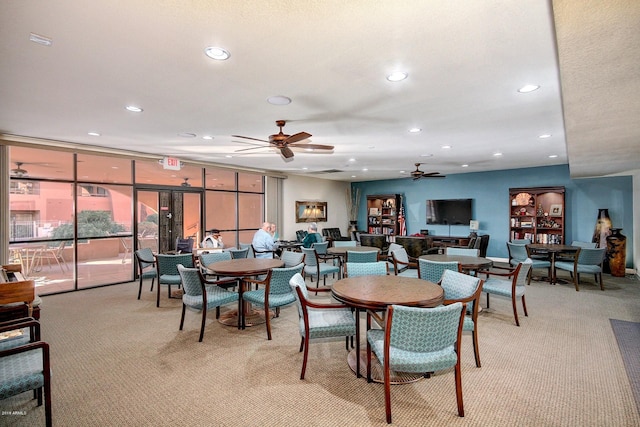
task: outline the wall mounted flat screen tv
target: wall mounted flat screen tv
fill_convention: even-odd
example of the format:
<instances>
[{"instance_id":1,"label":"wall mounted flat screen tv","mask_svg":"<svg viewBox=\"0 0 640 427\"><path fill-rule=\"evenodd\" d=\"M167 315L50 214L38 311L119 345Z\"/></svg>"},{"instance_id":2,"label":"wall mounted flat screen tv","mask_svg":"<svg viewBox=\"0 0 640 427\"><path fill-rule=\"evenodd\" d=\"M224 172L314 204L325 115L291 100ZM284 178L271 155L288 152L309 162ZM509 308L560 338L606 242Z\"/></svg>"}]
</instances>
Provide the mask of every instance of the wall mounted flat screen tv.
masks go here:
<instances>
[{"instance_id":1,"label":"wall mounted flat screen tv","mask_svg":"<svg viewBox=\"0 0 640 427\"><path fill-rule=\"evenodd\" d=\"M469 223L472 219L472 199L448 199L446 200L427 200L426 203L427 224L452 225L469 225Z\"/></svg>"}]
</instances>

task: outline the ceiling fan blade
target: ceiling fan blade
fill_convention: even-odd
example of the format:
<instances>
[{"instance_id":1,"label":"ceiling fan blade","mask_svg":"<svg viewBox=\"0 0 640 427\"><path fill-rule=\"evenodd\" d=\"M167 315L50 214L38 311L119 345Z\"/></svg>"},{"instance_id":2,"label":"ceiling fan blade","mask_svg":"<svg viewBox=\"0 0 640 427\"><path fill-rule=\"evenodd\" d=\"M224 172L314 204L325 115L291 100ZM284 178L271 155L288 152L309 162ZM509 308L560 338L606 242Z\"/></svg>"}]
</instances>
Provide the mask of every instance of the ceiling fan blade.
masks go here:
<instances>
[{"instance_id":1,"label":"ceiling fan blade","mask_svg":"<svg viewBox=\"0 0 640 427\"><path fill-rule=\"evenodd\" d=\"M312 149L329 150L333 150L334 146L329 145L313 144L288 144L289 147L305 148Z\"/></svg>"},{"instance_id":2,"label":"ceiling fan blade","mask_svg":"<svg viewBox=\"0 0 640 427\"><path fill-rule=\"evenodd\" d=\"M241 138L258 141L262 142L269 143L269 141L256 138L249 137L237 135L230 135L233 137L237 138Z\"/></svg>"},{"instance_id":3,"label":"ceiling fan blade","mask_svg":"<svg viewBox=\"0 0 640 427\"><path fill-rule=\"evenodd\" d=\"M295 155L294 154L293 152L289 147L285 146L281 148L281 152L282 156L286 159L291 158Z\"/></svg>"},{"instance_id":4,"label":"ceiling fan blade","mask_svg":"<svg viewBox=\"0 0 640 427\"><path fill-rule=\"evenodd\" d=\"M283 141L286 144L290 144L298 142L311 137L312 135L308 133L304 132L300 132L290 136Z\"/></svg>"},{"instance_id":5,"label":"ceiling fan blade","mask_svg":"<svg viewBox=\"0 0 640 427\"><path fill-rule=\"evenodd\" d=\"M254 146L256 147L252 147L241 149L236 150L233 152L241 152L246 151L259 149L266 148L273 148L269 146Z\"/></svg>"},{"instance_id":6,"label":"ceiling fan blade","mask_svg":"<svg viewBox=\"0 0 640 427\"><path fill-rule=\"evenodd\" d=\"M424 173L421 175L426 176L431 176L438 175L441 173L437 172L431 172L427 173Z\"/></svg>"}]
</instances>

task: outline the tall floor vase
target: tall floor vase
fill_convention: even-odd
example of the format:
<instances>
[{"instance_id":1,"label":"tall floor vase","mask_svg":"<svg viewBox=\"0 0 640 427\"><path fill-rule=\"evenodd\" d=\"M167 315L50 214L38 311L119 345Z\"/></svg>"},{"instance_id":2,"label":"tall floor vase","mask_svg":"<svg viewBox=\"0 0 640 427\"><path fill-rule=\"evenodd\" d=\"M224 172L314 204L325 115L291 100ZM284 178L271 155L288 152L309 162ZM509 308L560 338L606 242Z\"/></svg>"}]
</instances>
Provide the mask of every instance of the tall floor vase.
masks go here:
<instances>
[{"instance_id":1,"label":"tall floor vase","mask_svg":"<svg viewBox=\"0 0 640 427\"><path fill-rule=\"evenodd\" d=\"M611 233L612 223L607 209L599 209L592 241L596 243L596 247L601 248L607 248L607 238ZM603 264L603 272L610 273L610 268L609 266L608 257L605 257Z\"/></svg>"},{"instance_id":2,"label":"tall floor vase","mask_svg":"<svg viewBox=\"0 0 640 427\"><path fill-rule=\"evenodd\" d=\"M611 233L607 238L607 258L610 270L612 276L617 277L624 277L626 268L626 236L622 235L620 228L612 228Z\"/></svg>"}]
</instances>

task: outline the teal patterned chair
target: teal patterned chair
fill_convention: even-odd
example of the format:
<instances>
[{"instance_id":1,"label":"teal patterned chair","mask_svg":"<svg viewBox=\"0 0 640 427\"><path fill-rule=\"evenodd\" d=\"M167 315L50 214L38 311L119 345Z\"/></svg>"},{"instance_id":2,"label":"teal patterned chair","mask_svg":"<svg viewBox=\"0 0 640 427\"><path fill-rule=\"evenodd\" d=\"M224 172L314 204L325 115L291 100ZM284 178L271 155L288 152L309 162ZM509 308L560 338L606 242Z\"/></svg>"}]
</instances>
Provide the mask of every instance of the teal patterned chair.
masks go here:
<instances>
[{"instance_id":1,"label":"teal patterned chair","mask_svg":"<svg viewBox=\"0 0 640 427\"><path fill-rule=\"evenodd\" d=\"M285 250L280 256L281 261L283 261L286 267L292 267L297 265L303 262L304 254L300 252Z\"/></svg>"},{"instance_id":2,"label":"teal patterned chair","mask_svg":"<svg viewBox=\"0 0 640 427\"><path fill-rule=\"evenodd\" d=\"M333 247L353 247L357 246L357 242L354 240L336 240L334 241L333 242Z\"/></svg>"},{"instance_id":3,"label":"teal patterned chair","mask_svg":"<svg viewBox=\"0 0 640 427\"><path fill-rule=\"evenodd\" d=\"M463 303L457 302L449 305L430 308L409 307L394 305L387 306L384 329L372 329L367 332L367 379L371 383L371 355L373 351L383 367L384 377L386 420L388 424L392 422L390 395L390 371L427 374L454 367L457 403L459 417L464 416L460 363L460 345L465 307Z\"/></svg>"},{"instance_id":4,"label":"teal patterned chair","mask_svg":"<svg viewBox=\"0 0 640 427\"><path fill-rule=\"evenodd\" d=\"M527 284L530 284L532 276L533 269L538 268L546 268L548 271L548 277L551 278L551 264L548 257L543 258L530 256L530 252L526 245L516 243L506 242L509 255L509 263L514 267L527 259L531 259L531 269L527 278Z\"/></svg>"},{"instance_id":5,"label":"teal patterned chair","mask_svg":"<svg viewBox=\"0 0 640 427\"><path fill-rule=\"evenodd\" d=\"M442 262L423 259L418 259L418 278L429 281L433 283L439 283L445 270L450 270L458 272L461 272L460 264L457 262Z\"/></svg>"},{"instance_id":6,"label":"teal patterned chair","mask_svg":"<svg viewBox=\"0 0 640 427\"><path fill-rule=\"evenodd\" d=\"M378 254L379 252L375 250L371 251L351 251L347 250L346 253L345 262L357 263L358 262L366 263L373 262L378 262Z\"/></svg>"},{"instance_id":7,"label":"teal patterned chair","mask_svg":"<svg viewBox=\"0 0 640 427\"><path fill-rule=\"evenodd\" d=\"M480 302L480 298L484 281L478 277L472 276L448 269L443 272L441 280L438 282L444 291L444 304L446 305L457 302L464 303L467 305L467 312L464 318L463 325L463 331L471 332L476 366L481 368L481 363L479 354L478 335L478 324L477 320L478 316Z\"/></svg>"},{"instance_id":8,"label":"teal patterned chair","mask_svg":"<svg viewBox=\"0 0 640 427\"><path fill-rule=\"evenodd\" d=\"M394 266L393 270L395 275L407 277L418 278L418 271L417 269L418 265L415 260L410 258L405 248L401 247L394 250L391 253Z\"/></svg>"},{"instance_id":9,"label":"teal patterned chair","mask_svg":"<svg viewBox=\"0 0 640 427\"><path fill-rule=\"evenodd\" d=\"M160 291L161 285L167 285L168 289L168 297L171 298L171 286L176 285L179 289L181 285L181 278L176 265L180 264L188 268L193 268L194 264L193 253L189 253L187 254L181 254L173 255L159 254L155 255L158 282L157 291L157 307L159 307L160 299Z\"/></svg>"},{"instance_id":10,"label":"teal patterned chair","mask_svg":"<svg viewBox=\"0 0 640 427\"><path fill-rule=\"evenodd\" d=\"M344 272L346 277L354 277L370 275L388 275L387 263L383 261L379 261L375 262L360 263L356 262L345 262L345 270Z\"/></svg>"},{"instance_id":11,"label":"teal patterned chair","mask_svg":"<svg viewBox=\"0 0 640 427\"><path fill-rule=\"evenodd\" d=\"M520 298L521 300L525 316L528 316L525 298L525 285L532 266L532 259L528 259L518 264L515 269L499 267L494 266L494 270L482 272L488 276L483 286L483 290L486 294L487 304L487 308L489 308L489 295L492 294L512 299L512 306L516 325L520 327L519 322L517 308L517 299ZM490 276L497 276L502 278L493 278Z\"/></svg>"},{"instance_id":12,"label":"teal patterned chair","mask_svg":"<svg viewBox=\"0 0 640 427\"><path fill-rule=\"evenodd\" d=\"M274 268L269 271L264 281L249 279L245 279L249 284L264 285L264 288L256 290L243 292L242 296L242 300L248 302L264 307L265 311L266 325L268 341L272 339L271 330L271 320L268 311L275 308L275 317L279 317L280 307L288 305L295 302L295 297L289 284L289 282L294 275L302 272L304 265L302 263L293 267ZM244 327L244 315L243 320L242 326Z\"/></svg>"},{"instance_id":13,"label":"teal patterned chair","mask_svg":"<svg viewBox=\"0 0 640 427\"><path fill-rule=\"evenodd\" d=\"M22 393L33 390L38 406L41 406L44 399L45 421L47 427L52 426L51 394L50 376L51 372L49 343L35 340L39 337L39 332L26 342L22 340L17 340L0 347L0 401ZM8 322L0 327L0 333L22 328L26 331L39 329L39 322L31 318L26 318L15 322Z\"/></svg>"},{"instance_id":14,"label":"teal patterned chair","mask_svg":"<svg viewBox=\"0 0 640 427\"><path fill-rule=\"evenodd\" d=\"M338 337L345 337L345 343L347 351L349 351L349 337L353 338L356 333L356 324L353 312L349 306L341 304L322 304L315 302L309 300L309 294L303 277L299 274L296 274L290 279L289 284L294 294L296 300L299 317L299 330L301 337L300 352L304 351L302 368L301 372L300 379L304 379L307 364L308 356L309 343L311 339L319 338ZM324 291L330 291L330 288L319 288Z\"/></svg>"},{"instance_id":15,"label":"teal patterned chair","mask_svg":"<svg viewBox=\"0 0 640 427\"><path fill-rule=\"evenodd\" d=\"M341 258L337 255L331 254L328 253L329 241L319 241L312 244L312 248L314 248L318 256L318 260L324 262L331 261L334 266L337 260L338 264Z\"/></svg>"},{"instance_id":16,"label":"teal patterned chair","mask_svg":"<svg viewBox=\"0 0 640 427\"><path fill-rule=\"evenodd\" d=\"M580 273L594 274L596 283L599 282L601 290L604 291L604 287L602 279L602 265L605 256L606 248L588 248L581 248L575 253L573 261L555 261L555 269L569 271L572 277L576 291L579 291Z\"/></svg>"},{"instance_id":17,"label":"teal patterned chair","mask_svg":"<svg viewBox=\"0 0 640 427\"><path fill-rule=\"evenodd\" d=\"M135 251L134 255L138 266L139 282L138 300L140 300L143 281L145 279L151 278L152 279L150 291L154 291L153 290L154 283L157 276L157 272L155 264L154 254L150 248L143 248Z\"/></svg>"},{"instance_id":18,"label":"teal patterned chair","mask_svg":"<svg viewBox=\"0 0 640 427\"><path fill-rule=\"evenodd\" d=\"M247 258L248 256L249 250L248 246L244 248L236 249L237 248L232 248L227 251L231 254L231 259L238 259Z\"/></svg>"},{"instance_id":19,"label":"teal patterned chair","mask_svg":"<svg viewBox=\"0 0 640 427\"><path fill-rule=\"evenodd\" d=\"M182 296L182 312L179 330L183 330L186 309L188 308L202 312L199 342L203 342L203 336L205 328L205 323L208 310L216 308L216 320L220 315L220 306L239 302L239 297L238 293L229 291L215 284L215 282L205 282L204 278L201 273L197 268L186 268L180 264L177 267L182 280L182 284L184 292ZM240 317L238 317L238 328L240 328ZM242 307L238 303L238 311Z\"/></svg>"},{"instance_id":20,"label":"teal patterned chair","mask_svg":"<svg viewBox=\"0 0 640 427\"><path fill-rule=\"evenodd\" d=\"M201 253L199 256L199 263L200 271L207 281L209 277L213 276L218 285L224 288L234 287L238 285L238 278L230 277L222 277L216 274L209 266L214 263L222 261L228 261L233 259L233 254L229 251L222 251L218 252L211 252ZM244 250L248 252L248 248Z\"/></svg>"},{"instance_id":21,"label":"teal patterned chair","mask_svg":"<svg viewBox=\"0 0 640 427\"><path fill-rule=\"evenodd\" d=\"M314 248L300 248L304 254L304 262L303 277L310 276L312 282L314 276L317 277L317 282L316 287L318 287L320 278L323 277L323 286L326 286L326 275L331 274L338 273L338 278L340 278L340 267L331 264L320 262L317 252Z\"/></svg>"},{"instance_id":22,"label":"teal patterned chair","mask_svg":"<svg viewBox=\"0 0 640 427\"><path fill-rule=\"evenodd\" d=\"M466 248L450 247L446 247L445 250L445 254L448 255L471 256L476 257L480 256L479 255L479 249L475 248Z\"/></svg>"}]
</instances>

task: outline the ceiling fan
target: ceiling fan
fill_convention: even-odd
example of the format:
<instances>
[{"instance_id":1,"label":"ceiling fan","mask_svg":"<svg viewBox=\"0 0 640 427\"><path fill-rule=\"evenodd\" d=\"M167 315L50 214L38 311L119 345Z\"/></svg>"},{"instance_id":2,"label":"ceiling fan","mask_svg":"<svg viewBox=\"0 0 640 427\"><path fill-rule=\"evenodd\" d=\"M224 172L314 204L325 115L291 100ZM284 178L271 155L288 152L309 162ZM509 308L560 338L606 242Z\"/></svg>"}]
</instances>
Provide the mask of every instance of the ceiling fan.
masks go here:
<instances>
[{"instance_id":1,"label":"ceiling fan","mask_svg":"<svg viewBox=\"0 0 640 427\"><path fill-rule=\"evenodd\" d=\"M315 144L295 144L312 136L312 135L306 132L300 132L293 135L288 135L283 133L282 128L286 125L286 120L277 120L276 125L280 128L279 133L270 135L268 140L264 140L255 138L237 135L232 135L232 137L241 138L268 143L268 146L260 146L237 150L236 152L251 150L267 147L273 147L279 149L282 156L286 159L292 158L294 154L291 148L302 148L316 150L333 150L335 146Z\"/></svg>"},{"instance_id":2,"label":"ceiling fan","mask_svg":"<svg viewBox=\"0 0 640 427\"><path fill-rule=\"evenodd\" d=\"M11 170L11 176L18 177L23 177L28 175L28 171L24 169L21 166L25 163L21 162L15 162L16 168L12 169Z\"/></svg>"},{"instance_id":3,"label":"ceiling fan","mask_svg":"<svg viewBox=\"0 0 640 427\"><path fill-rule=\"evenodd\" d=\"M189 178L187 177L185 177L183 182L181 184L182 187L191 187L191 184L188 182Z\"/></svg>"},{"instance_id":4,"label":"ceiling fan","mask_svg":"<svg viewBox=\"0 0 640 427\"><path fill-rule=\"evenodd\" d=\"M445 175L440 175L440 173L438 172L424 172L420 170L419 171L419 166L423 163L415 163L416 169L416 170L411 172L411 175L414 181L423 178L445 178Z\"/></svg>"}]
</instances>

